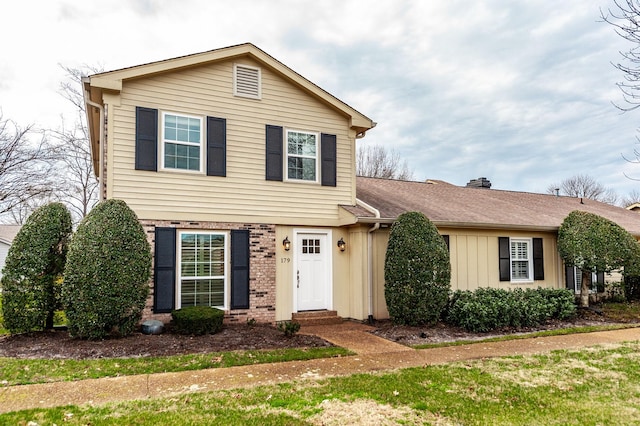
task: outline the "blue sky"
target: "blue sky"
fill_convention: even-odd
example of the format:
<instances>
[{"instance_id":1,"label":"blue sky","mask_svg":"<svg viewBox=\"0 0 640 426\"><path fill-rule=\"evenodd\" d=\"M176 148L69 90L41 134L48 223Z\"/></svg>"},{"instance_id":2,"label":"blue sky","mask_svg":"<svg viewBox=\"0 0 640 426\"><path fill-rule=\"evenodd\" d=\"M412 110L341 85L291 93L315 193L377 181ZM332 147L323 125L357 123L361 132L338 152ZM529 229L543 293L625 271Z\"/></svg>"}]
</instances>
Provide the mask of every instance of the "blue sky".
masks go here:
<instances>
[{"instance_id":1,"label":"blue sky","mask_svg":"<svg viewBox=\"0 0 640 426\"><path fill-rule=\"evenodd\" d=\"M25 0L2 5L3 59L0 63L0 105L4 118L48 128L60 127L62 115L74 119L72 106L58 94L58 85L65 75L58 64L74 67L90 65L110 70L247 42L255 45L379 123L361 142L395 149L409 164L417 179L441 179L462 186L472 178L488 177L496 189L545 192L548 186L577 174L588 174L622 196L640 188L640 183L624 176L640 178L640 165L627 162L622 157L634 158L640 110L623 114L611 104L623 100L615 84L624 78L610 63L619 61L619 52L630 47L609 25L600 21L600 10L609 7L610 0L519 0L434 1L428 0L273 0L265 1L157 0L104 0L100 2L73 0Z\"/></svg>"}]
</instances>

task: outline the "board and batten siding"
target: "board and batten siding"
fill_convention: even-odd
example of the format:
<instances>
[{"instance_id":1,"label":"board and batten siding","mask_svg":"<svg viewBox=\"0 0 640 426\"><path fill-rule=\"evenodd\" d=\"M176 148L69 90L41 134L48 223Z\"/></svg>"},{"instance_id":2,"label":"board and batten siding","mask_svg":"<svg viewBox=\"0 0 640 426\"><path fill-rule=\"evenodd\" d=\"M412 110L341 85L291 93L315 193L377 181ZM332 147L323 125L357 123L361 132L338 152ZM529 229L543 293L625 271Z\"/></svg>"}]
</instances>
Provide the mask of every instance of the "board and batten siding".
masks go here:
<instances>
[{"instance_id":1,"label":"board and batten siding","mask_svg":"<svg viewBox=\"0 0 640 426\"><path fill-rule=\"evenodd\" d=\"M262 98L258 100L232 96L233 61L227 61L131 81L125 81L117 103L109 107L109 145L107 164L107 197L125 200L140 218L173 220L228 220L286 224L325 225L339 224L339 204L354 204L353 151L355 144L348 118L262 66ZM155 108L162 112L225 118L227 131L227 160L226 177L215 177L196 173L169 171L154 172L135 170L135 110L137 106ZM276 125L284 128L337 135L337 187L301 182L274 182L265 180L265 125ZM248 60L238 60L242 65L260 66Z\"/></svg>"},{"instance_id":2,"label":"board and batten siding","mask_svg":"<svg viewBox=\"0 0 640 426\"><path fill-rule=\"evenodd\" d=\"M480 230L444 228L437 228L440 234L449 236L449 249L451 265L451 290L474 290L487 287L504 289L545 287L550 288L564 288L563 273L563 267L557 251L556 235L552 233L499 230ZM499 270L499 237L522 238L542 238L543 244L544 279L525 283L515 283L508 281L500 281ZM384 229L374 233L373 270L374 290L373 294L374 308L374 316L378 319L389 318L384 297L384 264L389 234L389 229Z\"/></svg>"}]
</instances>

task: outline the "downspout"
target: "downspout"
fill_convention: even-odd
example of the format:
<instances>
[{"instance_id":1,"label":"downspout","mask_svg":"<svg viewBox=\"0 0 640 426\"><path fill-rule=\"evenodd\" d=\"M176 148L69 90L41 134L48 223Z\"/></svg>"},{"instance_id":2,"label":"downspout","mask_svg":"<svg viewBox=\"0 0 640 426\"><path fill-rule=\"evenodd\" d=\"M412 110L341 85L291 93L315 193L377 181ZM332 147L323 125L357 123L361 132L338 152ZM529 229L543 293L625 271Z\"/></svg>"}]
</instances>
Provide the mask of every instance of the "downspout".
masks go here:
<instances>
[{"instance_id":1,"label":"downspout","mask_svg":"<svg viewBox=\"0 0 640 426\"><path fill-rule=\"evenodd\" d=\"M104 198L104 183L103 179L104 171L104 157L105 117L104 106L90 100L89 93L85 88L84 92L85 92L84 96L86 105L98 108L99 112L99 124L100 128L99 133L99 168L100 168L98 176L99 180L99 196L98 200L103 202ZM87 110L87 120L89 120L89 113Z\"/></svg>"},{"instance_id":2,"label":"downspout","mask_svg":"<svg viewBox=\"0 0 640 426\"><path fill-rule=\"evenodd\" d=\"M374 321L373 314L373 255L372 251L373 245L373 233L380 228L380 222L376 221L373 226L369 229L367 241L368 245L367 273L368 293L368 321L371 325ZM376 219L380 219L380 211L363 201L356 198L356 204L373 213Z\"/></svg>"}]
</instances>

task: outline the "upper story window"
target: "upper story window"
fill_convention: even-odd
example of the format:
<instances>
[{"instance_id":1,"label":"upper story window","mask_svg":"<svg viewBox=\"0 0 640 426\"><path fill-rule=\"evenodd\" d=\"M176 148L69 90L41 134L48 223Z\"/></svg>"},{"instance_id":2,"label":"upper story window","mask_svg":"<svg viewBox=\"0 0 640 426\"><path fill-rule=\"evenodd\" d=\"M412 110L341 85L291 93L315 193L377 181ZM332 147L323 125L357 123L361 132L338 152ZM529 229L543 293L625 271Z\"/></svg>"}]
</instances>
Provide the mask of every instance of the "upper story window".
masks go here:
<instances>
[{"instance_id":1,"label":"upper story window","mask_svg":"<svg viewBox=\"0 0 640 426\"><path fill-rule=\"evenodd\" d=\"M532 272L532 260L531 239L510 239L511 273L511 281L533 281Z\"/></svg>"},{"instance_id":2,"label":"upper story window","mask_svg":"<svg viewBox=\"0 0 640 426\"><path fill-rule=\"evenodd\" d=\"M311 182L318 182L317 166L318 158L318 134L309 132L299 131L287 130L286 135L287 146L286 150L287 154L287 179L292 180L299 180Z\"/></svg>"},{"instance_id":3,"label":"upper story window","mask_svg":"<svg viewBox=\"0 0 640 426\"><path fill-rule=\"evenodd\" d=\"M248 65L234 64L233 73L233 85L234 95L237 96L259 99L261 98L261 72L260 68L249 66Z\"/></svg>"},{"instance_id":4,"label":"upper story window","mask_svg":"<svg viewBox=\"0 0 640 426\"><path fill-rule=\"evenodd\" d=\"M203 147L202 118L190 116L167 113L163 113L162 134L162 167L165 169L174 169L201 172L203 167Z\"/></svg>"}]
</instances>

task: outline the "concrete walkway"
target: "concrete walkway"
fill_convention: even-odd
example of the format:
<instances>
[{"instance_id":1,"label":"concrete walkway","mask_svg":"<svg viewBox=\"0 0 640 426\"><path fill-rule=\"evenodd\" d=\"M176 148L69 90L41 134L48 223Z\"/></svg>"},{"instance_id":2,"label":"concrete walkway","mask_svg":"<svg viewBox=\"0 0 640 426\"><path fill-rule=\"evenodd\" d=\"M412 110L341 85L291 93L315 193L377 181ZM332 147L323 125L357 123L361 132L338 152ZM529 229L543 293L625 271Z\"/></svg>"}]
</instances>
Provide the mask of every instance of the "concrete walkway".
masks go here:
<instances>
[{"instance_id":1,"label":"concrete walkway","mask_svg":"<svg viewBox=\"0 0 640 426\"><path fill-rule=\"evenodd\" d=\"M96 405L118 401L168 397L184 393L248 387L300 380L318 379L328 377L445 363L449 362L481 358L540 353L558 349L573 349L587 346L640 340L640 328L562 336L546 337L421 350L415 350L389 341L368 333L369 327L359 323L346 322L340 325L304 327L301 332L307 334L315 334L337 345L353 350L358 355L345 357L193 371L117 377L79 381L5 387L0 389L0 413L25 409L50 407L70 404L77 405L89 404Z\"/></svg>"}]
</instances>

